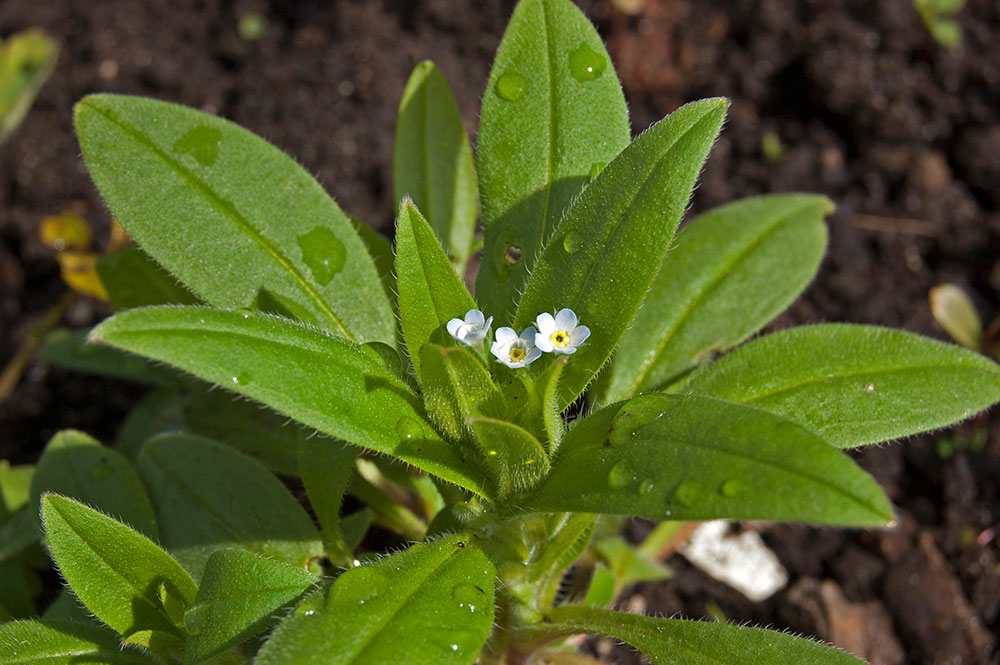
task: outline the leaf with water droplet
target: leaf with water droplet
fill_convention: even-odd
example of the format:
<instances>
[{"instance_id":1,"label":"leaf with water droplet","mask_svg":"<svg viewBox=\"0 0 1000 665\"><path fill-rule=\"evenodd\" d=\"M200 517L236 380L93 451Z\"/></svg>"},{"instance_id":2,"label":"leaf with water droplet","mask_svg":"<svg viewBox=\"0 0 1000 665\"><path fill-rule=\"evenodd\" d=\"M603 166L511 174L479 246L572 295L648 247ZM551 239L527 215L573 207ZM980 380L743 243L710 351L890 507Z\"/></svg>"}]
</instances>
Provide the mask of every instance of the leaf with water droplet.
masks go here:
<instances>
[{"instance_id":1,"label":"leaf with water droplet","mask_svg":"<svg viewBox=\"0 0 1000 665\"><path fill-rule=\"evenodd\" d=\"M222 139L222 134L220 130L214 127L199 125L189 130L173 144L174 151L193 157L201 166L210 166L214 165L218 156Z\"/></svg>"},{"instance_id":2,"label":"leaf with water droplet","mask_svg":"<svg viewBox=\"0 0 1000 665\"><path fill-rule=\"evenodd\" d=\"M579 47L569 52L568 57L569 68L574 78L581 82L592 81L602 75L607 66L607 57L593 49L587 43L582 42Z\"/></svg>"},{"instance_id":3,"label":"leaf with water droplet","mask_svg":"<svg viewBox=\"0 0 1000 665\"><path fill-rule=\"evenodd\" d=\"M582 420L566 434L550 473L534 493L517 500L523 510L548 512L577 511L628 515L660 520L667 516L677 520L728 519L763 519L857 526L882 526L893 519L891 504L876 482L846 456L809 431L771 413L698 395L669 395L653 393L599 410ZM607 438L617 412L646 413L647 423L632 422L634 433L623 446L607 446ZM718 489L735 477L746 485L736 500ZM643 491L648 482L662 490Z\"/></svg>"},{"instance_id":4,"label":"leaf with water droplet","mask_svg":"<svg viewBox=\"0 0 1000 665\"><path fill-rule=\"evenodd\" d=\"M484 257L496 257L496 261L484 261L477 278L476 297L483 309L504 322L513 318L515 304L539 252L561 220L566 207L587 183L592 164L609 161L628 143L630 131L626 104L617 77L608 73L582 85L574 78L563 54L585 46L605 63L609 61L600 36L580 10L567 0L525 0L518 3L497 52L483 99L477 148L484 234ZM504 264L505 247L513 244L519 247L522 260Z\"/></svg>"},{"instance_id":5,"label":"leaf with water droplet","mask_svg":"<svg viewBox=\"0 0 1000 665\"><path fill-rule=\"evenodd\" d=\"M720 487L719 491L724 497L731 498L738 496L744 489L744 482L740 479L736 478L732 478L725 481Z\"/></svg>"},{"instance_id":6,"label":"leaf with water droplet","mask_svg":"<svg viewBox=\"0 0 1000 665\"><path fill-rule=\"evenodd\" d=\"M296 241L302 253L302 260L307 265L316 281L323 286L329 284L333 277L343 270L346 259L346 250L344 245L330 229L323 227L316 227L307 233L297 237Z\"/></svg>"},{"instance_id":7,"label":"leaf with water droplet","mask_svg":"<svg viewBox=\"0 0 1000 665\"><path fill-rule=\"evenodd\" d=\"M240 643L252 636L263 632L276 621L276 615L317 583L318 579L304 570L241 550L222 550L212 555L206 564L195 602L184 614L184 622L188 635L185 646L185 656L192 662L199 662ZM322 594L318 603L322 607Z\"/></svg>"},{"instance_id":8,"label":"leaf with water droplet","mask_svg":"<svg viewBox=\"0 0 1000 665\"><path fill-rule=\"evenodd\" d=\"M280 150L230 122L190 108L138 97L93 94L77 104L74 122L88 170L116 218L150 256L206 302L218 307L237 308L253 302L261 288L299 304L314 316L318 326L359 342L376 340L395 345L395 318L373 262L347 216L304 169ZM318 259L304 254L297 241L318 227L328 230L343 246L337 253L324 246ZM326 278L337 263L342 267L335 280ZM165 192L169 192L170 205L161 205Z\"/></svg>"},{"instance_id":9,"label":"leaf with water droplet","mask_svg":"<svg viewBox=\"0 0 1000 665\"><path fill-rule=\"evenodd\" d=\"M325 606L319 614L308 617L291 616L276 629L255 660L256 665L397 665L401 663L432 663L443 665L467 665L475 660L492 627L493 619L495 572L493 565L468 534L459 534L412 546L407 550L346 571L334 583Z\"/></svg>"}]
</instances>

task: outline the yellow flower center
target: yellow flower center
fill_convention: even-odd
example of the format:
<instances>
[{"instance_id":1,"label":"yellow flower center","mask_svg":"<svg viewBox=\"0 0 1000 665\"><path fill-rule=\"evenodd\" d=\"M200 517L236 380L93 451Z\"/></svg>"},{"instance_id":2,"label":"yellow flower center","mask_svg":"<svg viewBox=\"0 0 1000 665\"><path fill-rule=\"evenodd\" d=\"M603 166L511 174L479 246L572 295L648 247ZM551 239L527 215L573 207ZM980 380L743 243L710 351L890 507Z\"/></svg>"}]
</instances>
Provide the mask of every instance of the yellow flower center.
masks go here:
<instances>
[{"instance_id":1,"label":"yellow flower center","mask_svg":"<svg viewBox=\"0 0 1000 665\"><path fill-rule=\"evenodd\" d=\"M550 336L550 340L555 347L561 348L565 347L569 342L569 335L564 331L556 331Z\"/></svg>"},{"instance_id":2,"label":"yellow flower center","mask_svg":"<svg viewBox=\"0 0 1000 665\"><path fill-rule=\"evenodd\" d=\"M525 349L519 347L515 347L510 350L510 354L509 354L511 362L519 362L523 360L527 355Z\"/></svg>"}]
</instances>

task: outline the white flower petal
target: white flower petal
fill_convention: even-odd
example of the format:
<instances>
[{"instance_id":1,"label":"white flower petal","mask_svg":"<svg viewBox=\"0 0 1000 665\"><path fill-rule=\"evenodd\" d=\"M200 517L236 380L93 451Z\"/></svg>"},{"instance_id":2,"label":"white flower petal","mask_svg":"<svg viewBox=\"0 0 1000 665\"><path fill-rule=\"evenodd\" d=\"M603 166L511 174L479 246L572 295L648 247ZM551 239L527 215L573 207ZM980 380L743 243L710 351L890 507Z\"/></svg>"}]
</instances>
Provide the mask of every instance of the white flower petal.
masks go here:
<instances>
[{"instance_id":1,"label":"white flower petal","mask_svg":"<svg viewBox=\"0 0 1000 665\"><path fill-rule=\"evenodd\" d=\"M484 334L486 331L487 333L490 328L493 321L493 316L490 316L485 322L483 326Z\"/></svg>"},{"instance_id":2,"label":"white flower petal","mask_svg":"<svg viewBox=\"0 0 1000 665\"><path fill-rule=\"evenodd\" d=\"M491 352L500 362L507 362L509 355L507 352L508 344L505 344L499 341L495 341L491 346Z\"/></svg>"},{"instance_id":3,"label":"white flower petal","mask_svg":"<svg viewBox=\"0 0 1000 665\"><path fill-rule=\"evenodd\" d=\"M570 332L577 326L578 318L574 311L565 307L564 309L559 310L555 317L555 329Z\"/></svg>"},{"instance_id":4,"label":"white flower petal","mask_svg":"<svg viewBox=\"0 0 1000 665\"><path fill-rule=\"evenodd\" d=\"M570 338L570 342L573 347L577 347L583 344L589 337L591 333L590 329L586 326L577 326L571 333Z\"/></svg>"},{"instance_id":5,"label":"white flower petal","mask_svg":"<svg viewBox=\"0 0 1000 665\"><path fill-rule=\"evenodd\" d=\"M477 327L482 327L485 320L484 314L480 310L472 309L467 312L465 316L465 323Z\"/></svg>"},{"instance_id":6,"label":"white flower petal","mask_svg":"<svg viewBox=\"0 0 1000 665\"><path fill-rule=\"evenodd\" d=\"M538 331L532 326L527 326L521 333L518 339L527 348L533 348L535 345L535 339Z\"/></svg>"},{"instance_id":7,"label":"white flower petal","mask_svg":"<svg viewBox=\"0 0 1000 665\"><path fill-rule=\"evenodd\" d=\"M550 338L550 336L542 333L536 333L534 341L535 346L543 352L548 353L553 352L554 346Z\"/></svg>"},{"instance_id":8,"label":"white flower petal","mask_svg":"<svg viewBox=\"0 0 1000 665\"><path fill-rule=\"evenodd\" d=\"M527 351L527 355L522 362L524 366L536 360L542 355L542 351L538 347L533 347Z\"/></svg>"},{"instance_id":9,"label":"white flower petal","mask_svg":"<svg viewBox=\"0 0 1000 665\"><path fill-rule=\"evenodd\" d=\"M517 333L511 327L499 327L495 333L495 340L499 343L508 345L518 339Z\"/></svg>"},{"instance_id":10,"label":"white flower petal","mask_svg":"<svg viewBox=\"0 0 1000 665\"><path fill-rule=\"evenodd\" d=\"M459 336L461 327L463 327L464 323L463 319L453 318L446 325L447 331L453 338L457 339L461 339Z\"/></svg>"},{"instance_id":11,"label":"white flower petal","mask_svg":"<svg viewBox=\"0 0 1000 665\"><path fill-rule=\"evenodd\" d=\"M535 322L540 333L546 336L551 335L557 329L555 320L551 314L546 312L544 313L540 313L536 318Z\"/></svg>"}]
</instances>

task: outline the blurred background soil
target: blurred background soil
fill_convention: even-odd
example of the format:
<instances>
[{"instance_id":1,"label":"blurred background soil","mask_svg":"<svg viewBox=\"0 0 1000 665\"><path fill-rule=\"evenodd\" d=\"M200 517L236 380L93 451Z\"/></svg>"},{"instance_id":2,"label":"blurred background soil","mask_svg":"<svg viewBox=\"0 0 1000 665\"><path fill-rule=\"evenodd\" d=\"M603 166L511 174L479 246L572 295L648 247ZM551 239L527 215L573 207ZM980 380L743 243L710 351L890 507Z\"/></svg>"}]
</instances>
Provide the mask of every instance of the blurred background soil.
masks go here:
<instances>
[{"instance_id":1,"label":"blurred background soil","mask_svg":"<svg viewBox=\"0 0 1000 665\"><path fill-rule=\"evenodd\" d=\"M925 301L929 288L947 280L967 288L988 321L1000 304L1000 2L970 0L960 15L964 45L950 50L933 42L908 0L584 0L579 3L599 26L624 84L636 132L688 100L721 94L732 98L731 117L694 194L693 213L747 195L796 190L826 193L839 207L830 219L830 247L815 284L773 327L825 321L883 324L942 338ZM0 149L0 363L12 357L34 321L58 300L64 289L52 251L38 242L38 222L69 207L83 214L106 239L110 220L84 170L72 129L72 104L87 93L99 91L146 95L189 105L230 118L286 150L318 178L346 210L391 234L391 158L396 106L410 69L421 59L433 58L452 85L471 133L476 126L480 93L514 0L235 0L0 0L0 37L31 26L42 26L62 44L58 66L21 128ZM790 572L790 585L766 602L754 604L674 556L674 580L628 591L621 603L630 610L702 618L721 611L726 618L817 635L879 665L996 663L1000 619L1000 428L997 417L982 416L956 430L861 451L857 459L884 484L898 507L900 527L891 531L859 532L757 524ZM31 462L54 431L73 426L108 441L139 392L135 386L77 375L35 362L0 411L0 458ZM69 327L87 327L109 313L105 306L82 298L63 317ZM642 662L626 650L600 640L590 645L608 663ZM258 40L240 38L238 22L252 12L267 20ZM637 521L629 529L638 537L649 527Z\"/></svg>"}]
</instances>

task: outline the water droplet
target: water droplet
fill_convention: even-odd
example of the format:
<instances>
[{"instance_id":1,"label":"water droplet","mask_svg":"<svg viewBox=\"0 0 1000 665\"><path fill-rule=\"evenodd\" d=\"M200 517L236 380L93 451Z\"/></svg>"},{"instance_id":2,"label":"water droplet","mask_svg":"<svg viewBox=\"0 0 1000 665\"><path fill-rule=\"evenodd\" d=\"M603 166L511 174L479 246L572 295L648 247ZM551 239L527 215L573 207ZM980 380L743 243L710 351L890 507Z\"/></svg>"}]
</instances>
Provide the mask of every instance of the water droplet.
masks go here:
<instances>
[{"instance_id":1,"label":"water droplet","mask_svg":"<svg viewBox=\"0 0 1000 665\"><path fill-rule=\"evenodd\" d=\"M505 264L511 266L515 265L523 259L523 250L519 247L515 245L510 245L505 248L502 258Z\"/></svg>"},{"instance_id":2,"label":"water droplet","mask_svg":"<svg viewBox=\"0 0 1000 665\"><path fill-rule=\"evenodd\" d=\"M471 612L475 612L477 607L483 607L485 603L487 594L485 590L472 584L465 583L454 586L451 593L453 600L457 602L462 609L467 609Z\"/></svg>"},{"instance_id":3,"label":"water droplet","mask_svg":"<svg viewBox=\"0 0 1000 665\"><path fill-rule=\"evenodd\" d=\"M605 57L593 49L585 43L581 43L579 47L569 53L569 67L572 75L579 81L590 81L596 79L601 76L607 65L607 61Z\"/></svg>"},{"instance_id":4,"label":"water droplet","mask_svg":"<svg viewBox=\"0 0 1000 665\"><path fill-rule=\"evenodd\" d=\"M397 434L405 440L411 441L414 440L419 440L423 438L423 430L419 423L409 417L405 416L398 420L395 427Z\"/></svg>"},{"instance_id":5,"label":"water droplet","mask_svg":"<svg viewBox=\"0 0 1000 665\"><path fill-rule=\"evenodd\" d=\"M674 493L673 500L677 503L684 506L691 506L699 500L702 494L702 488L697 482L690 480L684 480Z\"/></svg>"},{"instance_id":6,"label":"water droplet","mask_svg":"<svg viewBox=\"0 0 1000 665\"><path fill-rule=\"evenodd\" d=\"M92 482L99 483L103 481L112 475L115 469L108 463L103 461L89 471L89 476Z\"/></svg>"},{"instance_id":7,"label":"water droplet","mask_svg":"<svg viewBox=\"0 0 1000 665\"><path fill-rule=\"evenodd\" d=\"M307 617L318 614L323 608L325 600L322 592L315 592L309 596L294 609L294 616Z\"/></svg>"},{"instance_id":8,"label":"water droplet","mask_svg":"<svg viewBox=\"0 0 1000 665\"><path fill-rule=\"evenodd\" d=\"M640 493L647 494L651 492L655 487L655 482L651 479L645 479L640 485Z\"/></svg>"},{"instance_id":9,"label":"water droplet","mask_svg":"<svg viewBox=\"0 0 1000 665\"><path fill-rule=\"evenodd\" d=\"M583 245L583 237L578 232L570 231L564 236L563 243L563 247L568 254L572 254L580 250Z\"/></svg>"},{"instance_id":10,"label":"water droplet","mask_svg":"<svg viewBox=\"0 0 1000 665\"><path fill-rule=\"evenodd\" d=\"M380 570L371 566L361 566L350 570L341 575L330 591L331 596L328 602L331 606L340 603L347 603L357 605L362 605L386 591L389 585L389 581L386 575Z\"/></svg>"},{"instance_id":11,"label":"water droplet","mask_svg":"<svg viewBox=\"0 0 1000 665\"><path fill-rule=\"evenodd\" d=\"M503 99L509 101L514 101L520 98L524 93L527 87L527 80L521 75L513 72L509 72L501 75L498 79L495 86L497 95Z\"/></svg>"},{"instance_id":12,"label":"water droplet","mask_svg":"<svg viewBox=\"0 0 1000 665\"><path fill-rule=\"evenodd\" d=\"M726 481L722 484L719 490L721 495L725 497L731 498L736 496L742 492L744 488L744 484L743 481L737 478L733 478Z\"/></svg>"},{"instance_id":13,"label":"water droplet","mask_svg":"<svg viewBox=\"0 0 1000 665\"><path fill-rule=\"evenodd\" d=\"M608 480L609 486L613 489L621 489L627 486L636 479L635 474L628 464L627 460L623 459L614 465L609 473Z\"/></svg>"},{"instance_id":14,"label":"water droplet","mask_svg":"<svg viewBox=\"0 0 1000 665\"><path fill-rule=\"evenodd\" d=\"M875 386L873 383L869 383L865 385L865 391L868 392L872 392L875 390Z\"/></svg>"},{"instance_id":15,"label":"water droplet","mask_svg":"<svg viewBox=\"0 0 1000 665\"><path fill-rule=\"evenodd\" d=\"M232 384L245 385L249 384L252 380L254 376L252 372L248 371L243 371L232 377Z\"/></svg>"},{"instance_id":16,"label":"water droplet","mask_svg":"<svg viewBox=\"0 0 1000 665\"><path fill-rule=\"evenodd\" d=\"M252 309L248 308L238 308L237 313L244 319L249 319L255 315L256 311Z\"/></svg>"},{"instance_id":17,"label":"water droplet","mask_svg":"<svg viewBox=\"0 0 1000 665\"><path fill-rule=\"evenodd\" d=\"M214 164L218 156L219 146L222 139L222 134L220 130L212 127L204 126L197 126L188 131L173 144L174 151L189 155L203 166L210 166Z\"/></svg>"},{"instance_id":18,"label":"water droplet","mask_svg":"<svg viewBox=\"0 0 1000 665\"><path fill-rule=\"evenodd\" d=\"M195 605L186 611L184 618L184 623L186 631L191 635L200 635L205 626L209 612L209 605Z\"/></svg>"},{"instance_id":19,"label":"water droplet","mask_svg":"<svg viewBox=\"0 0 1000 665\"><path fill-rule=\"evenodd\" d=\"M317 227L307 233L297 237L297 242L302 252L302 259L308 267L316 281L321 285L326 285L344 268L346 257L346 250L344 245L329 228Z\"/></svg>"}]
</instances>

